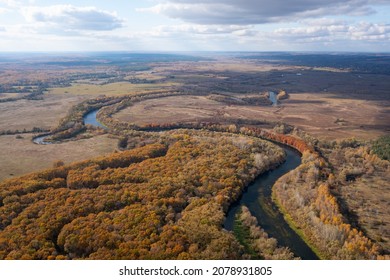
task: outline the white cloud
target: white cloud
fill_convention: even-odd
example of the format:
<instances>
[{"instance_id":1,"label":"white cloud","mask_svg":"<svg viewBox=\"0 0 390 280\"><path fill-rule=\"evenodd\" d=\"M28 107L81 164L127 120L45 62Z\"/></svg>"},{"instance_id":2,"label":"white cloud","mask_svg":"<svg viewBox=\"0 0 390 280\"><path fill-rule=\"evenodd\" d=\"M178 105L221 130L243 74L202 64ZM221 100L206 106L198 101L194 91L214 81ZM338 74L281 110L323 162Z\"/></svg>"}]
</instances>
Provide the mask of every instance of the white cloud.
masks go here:
<instances>
[{"instance_id":1,"label":"white cloud","mask_svg":"<svg viewBox=\"0 0 390 280\"><path fill-rule=\"evenodd\" d=\"M333 50L344 51L356 50L360 48L366 50L381 49L384 51L390 49L384 47L390 40L390 24L378 24L361 22L357 23L353 23L345 21L326 18L301 21L300 25L295 27L279 28L267 31L262 30L256 26L222 25L195 25L187 24L171 26L160 26L149 33L137 34L137 38L163 38L177 42L186 42L204 50L210 49L214 45L216 50L259 50L260 47L264 50L328 50L331 45ZM366 49L368 42L374 43L373 49Z\"/></svg>"},{"instance_id":2,"label":"white cloud","mask_svg":"<svg viewBox=\"0 0 390 280\"><path fill-rule=\"evenodd\" d=\"M353 40L376 41L380 41L389 42L390 38L390 25L388 24L377 24L362 22L355 26L351 26L348 31L349 36Z\"/></svg>"},{"instance_id":3,"label":"white cloud","mask_svg":"<svg viewBox=\"0 0 390 280\"><path fill-rule=\"evenodd\" d=\"M234 0L200 0L195 3L191 0L170 0L167 2L158 4L150 8L138 9L138 11L149 12L165 15L169 17L183 20L187 22L202 24L241 24L245 25L252 24L293 21L309 17L317 17L329 15L366 15L376 13L371 4L390 4L389 1L379 0L293 0L286 1L284 0L242 0L238 1Z\"/></svg>"},{"instance_id":4,"label":"white cloud","mask_svg":"<svg viewBox=\"0 0 390 280\"><path fill-rule=\"evenodd\" d=\"M0 14L3 14L9 11L9 10L5 8L1 8L0 6Z\"/></svg>"},{"instance_id":5,"label":"white cloud","mask_svg":"<svg viewBox=\"0 0 390 280\"><path fill-rule=\"evenodd\" d=\"M334 24L323 25L323 24L315 25L312 21L310 25L292 28L279 28L266 35L270 38L287 41L294 43L320 42L324 43L333 42L359 41L363 42L372 41L383 43L390 41L390 24L378 24L362 22L350 25L342 22L334 22ZM320 24L323 21L319 20ZM342 47L341 43L339 47Z\"/></svg>"},{"instance_id":6,"label":"white cloud","mask_svg":"<svg viewBox=\"0 0 390 280\"><path fill-rule=\"evenodd\" d=\"M30 7L22 8L22 12L27 21L28 22L34 24L43 24L47 26L51 29L63 30L68 32L71 31L89 30L98 31L108 31L123 27L123 20L118 17L117 14L95 8L96 7L77 7L70 5L54 5L56 6L42 7Z\"/></svg>"},{"instance_id":7,"label":"white cloud","mask_svg":"<svg viewBox=\"0 0 390 280\"><path fill-rule=\"evenodd\" d=\"M230 25L199 25L183 24L181 25L166 25L157 27L153 30L154 34L196 34L207 35L228 34L232 34L237 32L244 31L252 26Z\"/></svg>"},{"instance_id":8,"label":"white cloud","mask_svg":"<svg viewBox=\"0 0 390 280\"><path fill-rule=\"evenodd\" d=\"M21 5L22 4L18 1L12 0L0 0L0 4L3 4L9 7L17 7Z\"/></svg>"},{"instance_id":9,"label":"white cloud","mask_svg":"<svg viewBox=\"0 0 390 280\"><path fill-rule=\"evenodd\" d=\"M390 4L390 0L242 0L201 0L197 1L183 0L156 0L154 7L137 10L161 14L184 21L174 25L166 25L173 21L156 17L151 19L146 16L142 20L135 14L134 21L130 10L128 16L128 24L114 12L107 11L100 7L80 7L72 5L56 5L45 7L36 7L43 2L31 0L0 0L0 25L0 49L21 49L26 48L68 50L94 50L98 49L117 50L251 50L328 50L327 46L333 43L334 49L342 50L348 46L350 51L371 50L390 51L388 44L390 40L389 24L378 22L381 20L389 23L387 19L382 20L384 12L378 14L374 22L360 22L364 20L370 21L370 16L363 19L348 17L331 17L335 15L366 15L374 12L374 5L383 5Z\"/></svg>"},{"instance_id":10,"label":"white cloud","mask_svg":"<svg viewBox=\"0 0 390 280\"><path fill-rule=\"evenodd\" d=\"M347 21L338 19L330 18L318 18L314 19L306 19L299 22L303 23L304 25L313 26L318 26L318 25L322 26L326 26L343 25L347 25L348 23Z\"/></svg>"}]
</instances>

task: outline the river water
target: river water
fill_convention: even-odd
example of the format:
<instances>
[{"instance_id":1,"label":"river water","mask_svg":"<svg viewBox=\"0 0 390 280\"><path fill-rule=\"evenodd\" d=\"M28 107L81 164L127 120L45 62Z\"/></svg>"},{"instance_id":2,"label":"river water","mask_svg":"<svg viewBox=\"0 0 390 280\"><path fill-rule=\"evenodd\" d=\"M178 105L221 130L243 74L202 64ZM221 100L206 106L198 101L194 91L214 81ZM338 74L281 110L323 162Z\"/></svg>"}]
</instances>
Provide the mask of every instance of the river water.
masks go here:
<instances>
[{"instance_id":1,"label":"river water","mask_svg":"<svg viewBox=\"0 0 390 280\"><path fill-rule=\"evenodd\" d=\"M85 125L90 125L98 127L105 129L107 129L107 127L102 124L98 121L96 116L99 109L95 109L95 110L88 112L85 116L84 114L83 120ZM51 142L47 142L46 143L45 138L51 135L49 134L45 134L47 135L44 135L33 138L33 142L37 144L43 145L52 144Z\"/></svg>"},{"instance_id":2,"label":"river water","mask_svg":"<svg viewBox=\"0 0 390 280\"><path fill-rule=\"evenodd\" d=\"M272 103L273 106L277 106L278 105L277 94L274 92L270 91L268 92L269 94L269 99Z\"/></svg>"},{"instance_id":3,"label":"river water","mask_svg":"<svg viewBox=\"0 0 390 280\"><path fill-rule=\"evenodd\" d=\"M98 121L96 116L99 109L97 109L92 111L91 111L84 116L83 118L84 124L88 124L91 125L105 129L107 129L107 127L103 125L103 124Z\"/></svg>"},{"instance_id":4,"label":"river water","mask_svg":"<svg viewBox=\"0 0 390 280\"><path fill-rule=\"evenodd\" d=\"M256 217L260 226L272 237L276 238L280 246L288 246L296 256L309 260L314 260L318 258L308 245L293 231L284 219L277 206L273 203L271 195L272 193L272 187L277 180L283 175L299 166L301 162L300 154L292 148L280 145L286 151L286 161L274 170L265 173L257 177L253 183L246 188L238 202L234 203L229 210L224 225L225 229L232 231L236 214L240 207L244 205L248 207L252 215Z\"/></svg>"},{"instance_id":5,"label":"river water","mask_svg":"<svg viewBox=\"0 0 390 280\"><path fill-rule=\"evenodd\" d=\"M40 136L33 138L33 142L37 144L44 145L53 144L50 142L46 142L45 139L48 135L49 137L49 134L45 134L47 135Z\"/></svg>"}]
</instances>

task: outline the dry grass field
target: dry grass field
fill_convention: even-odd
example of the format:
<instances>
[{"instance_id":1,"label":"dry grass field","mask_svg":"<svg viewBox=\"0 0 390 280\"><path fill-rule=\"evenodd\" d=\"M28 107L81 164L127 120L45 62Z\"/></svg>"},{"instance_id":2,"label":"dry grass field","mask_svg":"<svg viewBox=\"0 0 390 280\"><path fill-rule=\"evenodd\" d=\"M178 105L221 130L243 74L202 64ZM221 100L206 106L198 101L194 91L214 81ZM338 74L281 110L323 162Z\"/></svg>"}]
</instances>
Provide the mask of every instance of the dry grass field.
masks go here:
<instances>
[{"instance_id":1,"label":"dry grass field","mask_svg":"<svg viewBox=\"0 0 390 280\"><path fill-rule=\"evenodd\" d=\"M385 133L390 127L388 120L388 110L385 105L375 101L366 101L336 98L330 94L324 94L320 95L307 93L291 94L289 100L285 100L280 106L251 106L229 105L198 96L177 96L143 101L125 109L113 116L120 120L142 125L149 123L171 123L177 121L196 121L219 117L243 118L257 120L280 121L294 125L320 138L327 139L337 139L355 137L365 139L372 139Z\"/></svg>"},{"instance_id":2,"label":"dry grass field","mask_svg":"<svg viewBox=\"0 0 390 280\"><path fill-rule=\"evenodd\" d=\"M66 115L71 107L88 98L82 95L75 96L75 95L60 94L56 95L49 94L45 94L43 100L20 100L12 102L0 103L0 130L21 130L25 129L28 130L37 127L49 129L57 125L59 120Z\"/></svg>"},{"instance_id":3,"label":"dry grass field","mask_svg":"<svg viewBox=\"0 0 390 280\"><path fill-rule=\"evenodd\" d=\"M171 123L177 121L191 121L209 119L216 116L217 113L227 107L225 104L208 99L202 96L176 96L170 97L147 100L140 102L131 107L125 109L114 115L114 117L124 121L130 122L143 125L143 124L154 123Z\"/></svg>"},{"instance_id":4,"label":"dry grass field","mask_svg":"<svg viewBox=\"0 0 390 280\"><path fill-rule=\"evenodd\" d=\"M143 72L138 72L131 75L126 76L124 79L127 80L131 80L135 78L149 81L157 81L165 78L165 75L152 73L150 71L147 71Z\"/></svg>"},{"instance_id":5,"label":"dry grass field","mask_svg":"<svg viewBox=\"0 0 390 280\"><path fill-rule=\"evenodd\" d=\"M343 98L330 94L323 94L321 95L309 93L301 93L299 94L291 94L289 100L283 101L283 105L274 110L270 109L266 110L271 120L279 120L299 127L313 135L326 140L356 137L362 139L373 139L390 131L390 123L388 122L389 112L388 108L390 102L368 101L353 99Z\"/></svg>"},{"instance_id":6,"label":"dry grass field","mask_svg":"<svg viewBox=\"0 0 390 280\"><path fill-rule=\"evenodd\" d=\"M387 172L377 172L376 177L374 178L362 178L351 184L341 188L341 194L349 208L357 218L357 220L362 229L366 232L367 236L376 241L390 253L390 188L389 184L390 176L387 169Z\"/></svg>"},{"instance_id":7,"label":"dry grass field","mask_svg":"<svg viewBox=\"0 0 390 280\"><path fill-rule=\"evenodd\" d=\"M326 151L330 163L334 166L336 176L339 180L334 189L339 201L348 212L351 219L356 225L364 231L366 235L377 242L389 253L390 248L390 165L388 161L378 159L369 155L365 147L349 148L338 148ZM346 174L350 174L348 181Z\"/></svg>"},{"instance_id":8,"label":"dry grass field","mask_svg":"<svg viewBox=\"0 0 390 280\"><path fill-rule=\"evenodd\" d=\"M16 177L31 172L33 172L52 167L54 162L61 159L66 164L111 153L116 149L118 140L110 138L106 135L98 136L93 138L76 141L65 142L60 144L44 145L38 145L32 142L33 134L24 134L22 139L16 139L16 135L0 136L0 181L6 179Z\"/></svg>"},{"instance_id":9,"label":"dry grass field","mask_svg":"<svg viewBox=\"0 0 390 280\"><path fill-rule=\"evenodd\" d=\"M10 98L15 98L24 96L26 94L20 93L0 93L0 100Z\"/></svg>"},{"instance_id":10,"label":"dry grass field","mask_svg":"<svg viewBox=\"0 0 390 280\"><path fill-rule=\"evenodd\" d=\"M0 136L0 181L9 178L51 167L54 161L58 160L62 160L67 163L77 161L112 152L115 148L117 144L117 140L107 138L106 136L101 136L91 139L52 145L39 145L32 143L32 134L21 134L22 139L17 139L15 135L6 135ZM66 116L71 107L89 98L91 96L63 94L45 94L43 100L20 100L12 102L0 103L0 131L15 130L23 131L23 129L30 130L36 127L47 129L55 127L58 123L60 119Z\"/></svg>"},{"instance_id":11,"label":"dry grass field","mask_svg":"<svg viewBox=\"0 0 390 280\"><path fill-rule=\"evenodd\" d=\"M255 119L285 122L296 126L310 133L319 138L330 140L354 137L369 140L390 132L388 90L390 86L390 81L386 75L365 73L353 73L346 69L326 67L306 67L290 65L267 64L255 60L217 59L216 61L163 63L153 65L153 77L159 77L173 75L171 80L190 86L189 90L198 93L208 93L217 92L234 96L240 98L242 94L284 89L290 94L290 99L283 101L279 107L255 106L230 106L203 98L197 97L190 101L188 97L171 97L164 100L148 100L127 109L116 115L119 119L140 124L151 122L160 123L179 120L183 121L200 120L218 116Z\"/></svg>"},{"instance_id":12,"label":"dry grass field","mask_svg":"<svg viewBox=\"0 0 390 280\"><path fill-rule=\"evenodd\" d=\"M85 95L89 95L92 99L94 94L96 96L102 95L111 96L115 96L133 94L143 92L149 92L164 89L168 89L179 86L181 84L173 83L156 83L138 84L134 84L127 82L119 82L115 83L111 83L102 85L90 84L76 83L69 87L52 88L48 91L52 94L56 94Z\"/></svg>"},{"instance_id":13,"label":"dry grass field","mask_svg":"<svg viewBox=\"0 0 390 280\"><path fill-rule=\"evenodd\" d=\"M230 58L231 59L220 58L214 61L190 62L176 62L173 67L171 63L161 63L153 65L153 71L167 73L172 73L172 70L178 71L180 73L198 72L199 74L207 72L213 72L218 73L226 71L235 72L253 73L260 72L264 72L297 69L309 69L306 67L286 66L276 65L271 64L259 63L255 61Z\"/></svg>"}]
</instances>

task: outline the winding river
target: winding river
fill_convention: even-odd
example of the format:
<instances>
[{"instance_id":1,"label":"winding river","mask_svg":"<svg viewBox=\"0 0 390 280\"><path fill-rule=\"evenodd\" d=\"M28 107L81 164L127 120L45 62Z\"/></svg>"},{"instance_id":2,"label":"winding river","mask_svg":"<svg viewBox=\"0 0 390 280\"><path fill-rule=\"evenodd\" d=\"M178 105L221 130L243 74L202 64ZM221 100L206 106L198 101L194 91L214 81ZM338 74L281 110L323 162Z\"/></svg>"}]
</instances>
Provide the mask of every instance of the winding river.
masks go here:
<instances>
[{"instance_id":1,"label":"winding river","mask_svg":"<svg viewBox=\"0 0 390 280\"><path fill-rule=\"evenodd\" d=\"M96 109L92 111L91 111L85 115L84 116L83 118L84 124L88 125L87 124L98 127L105 129L107 129L107 127L98 121L96 116L98 112L101 109Z\"/></svg>"},{"instance_id":2,"label":"winding river","mask_svg":"<svg viewBox=\"0 0 390 280\"><path fill-rule=\"evenodd\" d=\"M105 126L97 120L97 112L101 109L96 109L94 110L93 110L84 115L83 120L84 124L88 125L87 124L105 129L107 129L107 127ZM52 144L54 143L45 141L45 138L49 136L51 134L46 134L44 135L43 135L33 138L33 142L36 144L45 145Z\"/></svg>"},{"instance_id":3,"label":"winding river","mask_svg":"<svg viewBox=\"0 0 390 280\"><path fill-rule=\"evenodd\" d=\"M43 145L53 144L50 142L45 141L45 138L51 134L46 134L44 135L43 135L33 138L33 142L36 144Z\"/></svg>"},{"instance_id":4,"label":"winding river","mask_svg":"<svg viewBox=\"0 0 390 280\"><path fill-rule=\"evenodd\" d=\"M284 145L277 144L285 150L286 154L286 161L273 170L258 176L252 184L246 188L239 201L233 204L229 210L224 225L225 229L232 231L236 213L243 204L248 207L252 215L256 217L261 227L272 237L277 239L279 245L289 247L295 255L305 259L318 259L314 252L307 245L289 226L286 222L276 206L271 199L272 187L277 180L283 175L299 166L301 162L301 156L296 150ZM96 118L99 108L86 114L83 118L84 123L106 129L107 127L100 123ZM52 144L46 141L45 140L48 134L33 138L34 143L39 144ZM274 95L276 103L276 95Z\"/></svg>"},{"instance_id":5,"label":"winding river","mask_svg":"<svg viewBox=\"0 0 390 280\"><path fill-rule=\"evenodd\" d=\"M271 197L272 191L272 187L277 180L283 175L299 166L301 162L300 154L294 149L283 145L279 145L286 151L286 161L275 169L267 172L257 177L253 183L246 188L239 201L233 204L229 210L224 225L225 229L232 231L234 224L235 216L240 207L244 205L248 207L252 215L256 217L260 225L269 236L277 239L279 245L289 247L296 256L309 260L314 260L318 258L308 245L302 240L298 234L293 231L284 219L278 208L273 202Z\"/></svg>"}]
</instances>

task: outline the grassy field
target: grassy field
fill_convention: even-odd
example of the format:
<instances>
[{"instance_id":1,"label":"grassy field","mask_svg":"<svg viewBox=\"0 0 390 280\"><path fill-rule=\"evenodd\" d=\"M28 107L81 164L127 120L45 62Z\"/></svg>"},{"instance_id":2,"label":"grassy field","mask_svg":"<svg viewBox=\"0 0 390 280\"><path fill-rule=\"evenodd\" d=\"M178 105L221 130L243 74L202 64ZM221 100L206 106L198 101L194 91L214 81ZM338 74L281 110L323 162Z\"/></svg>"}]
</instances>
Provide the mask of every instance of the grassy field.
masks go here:
<instances>
[{"instance_id":1,"label":"grassy field","mask_svg":"<svg viewBox=\"0 0 390 280\"><path fill-rule=\"evenodd\" d=\"M26 93L0 93L0 100L2 99L13 98L22 97L26 95Z\"/></svg>"},{"instance_id":2,"label":"grassy field","mask_svg":"<svg viewBox=\"0 0 390 280\"><path fill-rule=\"evenodd\" d=\"M170 97L147 100L140 102L131 107L125 109L114 115L114 117L123 121L132 122L137 124L160 123L171 123L178 120L183 121L190 121L207 119L215 116L218 110L222 110L227 105L205 98L207 97L191 96L176 96Z\"/></svg>"},{"instance_id":3,"label":"grassy field","mask_svg":"<svg viewBox=\"0 0 390 280\"><path fill-rule=\"evenodd\" d=\"M50 94L54 94L89 95L93 95L100 96L98 95L115 96L122 95L133 94L141 92L146 92L164 89L168 89L180 85L176 83L162 83L134 84L126 82L120 82L116 83L112 83L103 85L87 84L74 84L70 87L54 88L49 89Z\"/></svg>"},{"instance_id":4,"label":"grassy field","mask_svg":"<svg viewBox=\"0 0 390 280\"><path fill-rule=\"evenodd\" d=\"M390 105L390 102L368 101L356 99L343 98L330 94L324 94L320 95L311 93L302 93L298 94L291 94L289 100L284 101L282 106L271 114L270 118L288 123L297 126L314 135L320 138L327 139L335 139L355 137L363 139L373 139L380 135L384 134L390 129L390 125L388 121L388 110L385 108Z\"/></svg>"},{"instance_id":5,"label":"grassy field","mask_svg":"<svg viewBox=\"0 0 390 280\"><path fill-rule=\"evenodd\" d=\"M109 154L115 150L117 146L117 140L109 138L107 135L99 136L89 139L67 142L59 144L45 145L39 145L35 144L31 141L33 134L24 134L22 139L16 139L16 135L10 136L0 136L0 181L10 178L52 167L55 161L61 160L65 163L69 163L91 158L101 155Z\"/></svg>"},{"instance_id":6,"label":"grassy field","mask_svg":"<svg viewBox=\"0 0 390 280\"><path fill-rule=\"evenodd\" d=\"M165 75L161 74L153 74L149 72L141 72L137 73L132 74L134 75L129 75L124 78L126 80L130 80L135 78L137 79L141 79L151 81L157 81L162 79L165 78Z\"/></svg>"},{"instance_id":7,"label":"grassy field","mask_svg":"<svg viewBox=\"0 0 390 280\"><path fill-rule=\"evenodd\" d=\"M185 96L178 96L159 99L154 99L143 101L121 111L113 116L121 120L143 125L149 123L170 123L178 120L185 121L196 121L218 117L219 116L257 120L280 121L294 125L320 138L327 139L332 139L356 137L364 139L372 139L385 133L390 127L387 117L388 113L384 105L376 101L368 101L337 98L329 93L320 95L309 93L302 93L298 94L291 94L289 100L283 101L282 105L276 107L270 106L251 106L229 105L211 100L205 97Z\"/></svg>"},{"instance_id":8,"label":"grassy field","mask_svg":"<svg viewBox=\"0 0 390 280\"><path fill-rule=\"evenodd\" d=\"M23 139L17 139L15 135L5 136L0 136L0 181L5 179L46 168L51 167L54 161L61 160L68 163L112 152L116 148L117 140L107 138L106 136L101 136L91 139L65 143L56 145L36 145L31 140L32 134L22 134ZM91 97L92 96L64 94L45 94L43 100L20 100L12 102L0 103L0 131L15 130L23 131L23 129L30 130L35 127L47 129L55 127L58 123L60 119L66 116L71 107Z\"/></svg>"},{"instance_id":9,"label":"grassy field","mask_svg":"<svg viewBox=\"0 0 390 280\"><path fill-rule=\"evenodd\" d=\"M387 168L387 172L377 172L375 177L362 178L353 183L341 188L341 194L348 206L356 216L359 224L364 230L368 237L377 242L388 252L390 252L390 186L389 184L390 176Z\"/></svg>"},{"instance_id":10,"label":"grassy field","mask_svg":"<svg viewBox=\"0 0 390 280\"><path fill-rule=\"evenodd\" d=\"M365 233L366 235L379 244L389 253L390 251L390 206L390 165L388 161L378 159L368 153L370 152L362 148L348 148L329 150L329 161L335 168L337 177L340 181L335 188L335 192L344 209L348 210L352 221L358 225ZM345 174L350 174L348 179Z\"/></svg>"},{"instance_id":11,"label":"grassy field","mask_svg":"<svg viewBox=\"0 0 390 280\"><path fill-rule=\"evenodd\" d=\"M53 95L51 94L45 94L43 100L20 100L12 102L0 103L0 130L16 130L31 129L34 127L39 127L49 129L57 125L59 120L66 115L71 107L88 98L81 95L75 96L64 94Z\"/></svg>"},{"instance_id":12,"label":"grassy field","mask_svg":"<svg viewBox=\"0 0 390 280\"><path fill-rule=\"evenodd\" d=\"M283 66L263 63L259 63L252 61L248 60L242 61L244 60L224 59L218 59L217 61L207 62L178 62L173 65L169 63L165 64L160 64L154 65L153 70L159 72L172 72L173 69L178 72L183 74L191 72L197 72L200 74L206 72L222 72L226 71L243 72L265 72L277 70L301 69L304 67L287 66Z\"/></svg>"}]
</instances>

